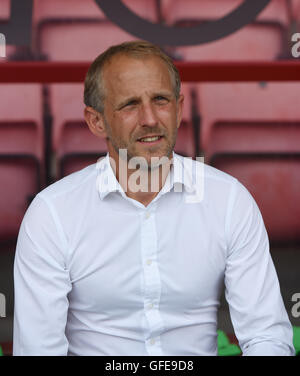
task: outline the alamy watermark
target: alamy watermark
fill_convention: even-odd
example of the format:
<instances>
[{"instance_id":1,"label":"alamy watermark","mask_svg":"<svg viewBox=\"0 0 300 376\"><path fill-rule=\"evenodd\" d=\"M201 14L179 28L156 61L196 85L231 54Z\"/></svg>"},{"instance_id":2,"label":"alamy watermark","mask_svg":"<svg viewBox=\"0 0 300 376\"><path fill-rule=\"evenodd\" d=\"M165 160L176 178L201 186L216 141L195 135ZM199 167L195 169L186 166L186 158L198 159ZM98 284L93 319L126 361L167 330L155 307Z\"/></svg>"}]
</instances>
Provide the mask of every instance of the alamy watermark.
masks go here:
<instances>
[{"instance_id":1,"label":"alamy watermark","mask_svg":"<svg viewBox=\"0 0 300 376\"><path fill-rule=\"evenodd\" d=\"M291 53L294 58L299 58L300 56L300 33L296 33L292 35L292 42L296 42L295 43L292 47Z\"/></svg>"},{"instance_id":2,"label":"alamy watermark","mask_svg":"<svg viewBox=\"0 0 300 376\"><path fill-rule=\"evenodd\" d=\"M176 171L174 170L172 175L173 179L177 179L174 183L178 182L182 184L172 184L170 171L173 161L166 156L158 157L151 157L150 163L143 157L138 156L127 159L127 149L120 149L119 154L118 169L114 158L109 158L110 165L115 174L118 171L120 183L124 192L145 192L158 193L161 188L162 175L166 177L163 189L169 191L172 189L176 192L185 192L185 203L200 203L204 197L204 157L197 157L195 161L188 157L182 157L176 166ZM99 174L96 182L97 188L103 191L110 190L118 190L118 183L116 179L109 182L107 178L104 180L102 174ZM107 168L106 164L102 164L102 158L97 162L96 169L103 170ZM129 170L133 170L132 174L128 174Z\"/></svg>"},{"instance_id":3,"label":"alamy watermark","mask_svg":"<svg viewBox=\"0 0 300 376\"><path fill-rule=\"evenodd\" d=\"M6 298L4 294L0 293L0 318L5 318L6 316Z\"/></svg>"},{"instance_id":4,"label":"alamy watermark","mask_svg":"<svg viewBox=\"0 0 300 376\"><path fill-rule=\"evenodd\" d=\"M6 57L6 39L4 34L0 33L0 57Z\"/></svg>"},{"instance_id":5,"label":"alamy watermark","mask_svg":"<svg viewBox=\"0 0 300 376\"><path fill-rule=\"evenodd\" d=\"M292 306L292 310L291 312L293 317L295 318L299 318L300 316L300 293L294 293L292 297L292 302L296 302L297 303Z\"/></svg>"}]
</instances>

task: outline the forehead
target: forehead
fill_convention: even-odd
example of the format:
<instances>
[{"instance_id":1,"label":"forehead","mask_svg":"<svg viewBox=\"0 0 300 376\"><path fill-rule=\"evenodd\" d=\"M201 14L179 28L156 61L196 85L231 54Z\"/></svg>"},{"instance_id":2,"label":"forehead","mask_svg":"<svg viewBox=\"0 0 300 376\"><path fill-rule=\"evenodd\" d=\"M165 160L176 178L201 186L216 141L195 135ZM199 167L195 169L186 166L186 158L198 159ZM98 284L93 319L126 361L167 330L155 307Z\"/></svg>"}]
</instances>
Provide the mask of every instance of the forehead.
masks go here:
<instances>
[{"instance_id":1,"label":"forehead","mask_svg":"<svg viewBox=\"0 0 300 376\"><path fill-rule=\"evenodd\" d=\"M167 64L160 57L154 56L150 56L134 57L122 55L115 55L112 59L104 68L102 75L103 82L105 89L107 95L110 91L114 94L132 94L129 92L134 91L136 95L139 90L151 89L156 90L162 89L167 90L172 90L173 89L171 77Z\"/></svg>"}]
</instances>

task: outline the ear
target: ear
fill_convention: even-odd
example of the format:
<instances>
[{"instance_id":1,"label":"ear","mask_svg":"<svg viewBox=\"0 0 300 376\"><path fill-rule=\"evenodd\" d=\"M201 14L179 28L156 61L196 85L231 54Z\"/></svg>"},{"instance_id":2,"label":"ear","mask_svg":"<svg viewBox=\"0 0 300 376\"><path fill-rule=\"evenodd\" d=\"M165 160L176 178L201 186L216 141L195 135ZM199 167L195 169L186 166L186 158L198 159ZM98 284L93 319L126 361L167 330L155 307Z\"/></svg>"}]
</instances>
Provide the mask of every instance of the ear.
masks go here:
<instances>
[{"instance_id":1,"label":"ear","mask_svg":"<svg viewBox=\"0 0 300 376\"><path fill-rule=\"evenodd\" d=\"M181 123L183 110L184 100L184 95L182 94L181 93L177 102L177 128L179 128Z\"/></svg>"},{"instance_id":2,"label":"ear","mask_svg":"<svg viewBox=\"0 0 300 376\"><path fill-rule=\"evenodd\" d=\"M91 132L98 137L102 138L106 138L107 136L104 120L103 114L97 111L91 107L87 106L84 110L84 117L87 124Z\"/></svg>"}]
</instances>

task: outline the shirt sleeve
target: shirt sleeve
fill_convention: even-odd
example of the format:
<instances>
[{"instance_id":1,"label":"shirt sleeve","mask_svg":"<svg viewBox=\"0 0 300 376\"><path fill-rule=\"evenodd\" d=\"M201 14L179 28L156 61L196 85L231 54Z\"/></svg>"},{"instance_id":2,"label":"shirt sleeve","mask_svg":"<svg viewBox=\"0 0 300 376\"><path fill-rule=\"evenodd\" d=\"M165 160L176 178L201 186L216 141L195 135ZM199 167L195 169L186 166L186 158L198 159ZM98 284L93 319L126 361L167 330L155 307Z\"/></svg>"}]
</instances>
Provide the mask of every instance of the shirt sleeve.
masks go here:
<instances>
[{"instance_id":1,"label":"shirt sleeve","mask_svg":"<svg viewBox=\"0 0 300 376\"><path fill-rule=\"evenodd\" d=\"M17 244L14 266L14 282L15 296L14 317L13 356L46 355L67 355L68 343L65 333L68 309L68 299L67 295L71 289L71 284L66 262L67 243L54 208L39 195L32 202L25 215L20 228Z\"/></svg>"},{"instance_id":2,"label":"shirt sleeve","mask_svg":"<svg viewBox=\"0 0 300 376\"><path fill-rule=\"evenodd\" d=\"M228 249L225 273L225 296L229 306L232 323L242 351L243 355L280 356L294 355L295 351L293 345L293 334L292 327L285 309L275 268L269 250L269 240L261 214L253 198L243 185L236 181L231 196L226 224L226 228Z\"/></svg>"}]
</instances>

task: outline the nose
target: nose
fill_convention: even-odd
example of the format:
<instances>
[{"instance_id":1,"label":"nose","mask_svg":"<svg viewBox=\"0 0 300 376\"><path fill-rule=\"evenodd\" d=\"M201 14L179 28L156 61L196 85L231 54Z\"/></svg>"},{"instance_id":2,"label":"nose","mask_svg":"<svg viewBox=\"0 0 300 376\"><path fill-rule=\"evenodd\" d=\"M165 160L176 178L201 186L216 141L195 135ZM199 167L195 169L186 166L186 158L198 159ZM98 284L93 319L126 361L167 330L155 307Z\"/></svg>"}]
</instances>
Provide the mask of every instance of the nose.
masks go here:
<instances>
[{"instance_id":1,"label":"nose","mask_svg":"<svg viewBox=\"0 0 300 376\"><path fill-rule=\"evenodd\" d=\"M152 104L150 103L145 103L147 104L142 104L140 108L140 124L143 126L155 126L159 123L158 122L155 110Z\"/></svg>"}]
</instances>

